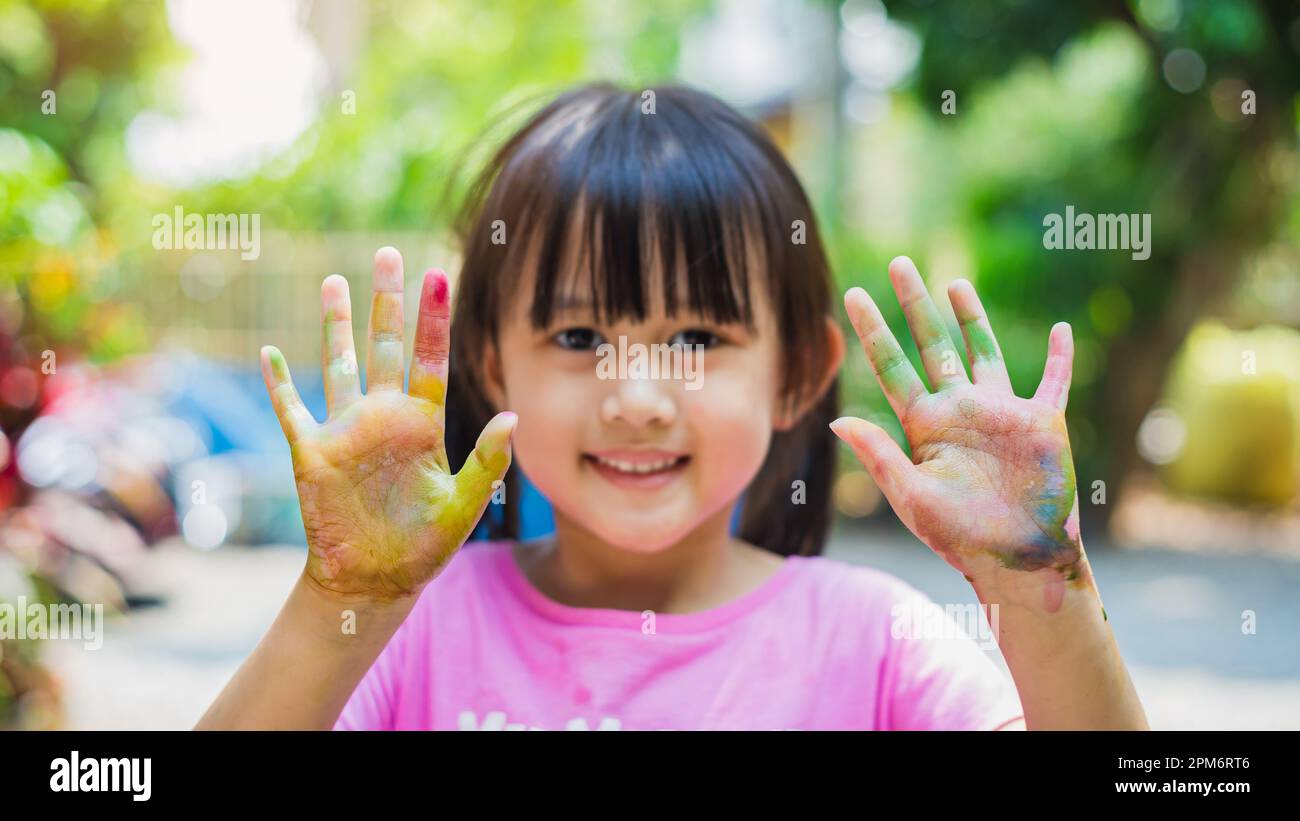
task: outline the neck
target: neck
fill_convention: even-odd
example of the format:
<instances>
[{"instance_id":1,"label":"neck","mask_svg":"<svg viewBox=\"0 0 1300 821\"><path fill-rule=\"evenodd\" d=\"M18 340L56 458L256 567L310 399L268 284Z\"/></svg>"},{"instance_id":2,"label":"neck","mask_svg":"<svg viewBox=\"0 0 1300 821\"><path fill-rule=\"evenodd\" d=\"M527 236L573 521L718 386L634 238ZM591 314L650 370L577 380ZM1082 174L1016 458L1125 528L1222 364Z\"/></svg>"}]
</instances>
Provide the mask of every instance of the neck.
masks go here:
<instances>
[{"instance_id":1,"label":"neck","mask_svg":"<svg viewBox=\"0 0 1300 821\"><path fill-rule=\"evenodd\" d=\"M517 551L516 559L527 578L546 596L569 606L669 613L694 612L722 604L755 587L780 564L781 559L730 537L731 507L725 507L671 546L647 552L611 544L557 510L555 536L536 546Z\"/></svg>"}]
</instances>

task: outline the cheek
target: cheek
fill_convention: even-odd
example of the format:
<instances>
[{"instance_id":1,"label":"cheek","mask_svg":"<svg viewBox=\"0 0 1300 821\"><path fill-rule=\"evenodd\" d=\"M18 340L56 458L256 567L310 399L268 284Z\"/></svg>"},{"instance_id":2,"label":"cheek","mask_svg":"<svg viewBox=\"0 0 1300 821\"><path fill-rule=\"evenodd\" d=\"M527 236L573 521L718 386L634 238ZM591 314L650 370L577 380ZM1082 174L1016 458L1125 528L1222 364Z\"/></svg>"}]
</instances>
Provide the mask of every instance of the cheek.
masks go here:
<instances>
[{"instance_id":1,"label":"cheek","mask_svg":"<svg viewBox=\"0 0 1300 821\"><path fill-rule=\"evenodd\" d=\"M773 378L776 372L771 363L760 351L743 351L705 360L701 390L685 391L685 401L691 405L692 416L699 415L716 419L719 423L728 422L744 425L751 424L766 428L770 434L776 407L776 384Z\"/></svg>"},{"instance_id":2,"label":"cheek","mask_svg":"<svg viewBox=\"0 0 1300 821\"><path fill-rule=\"evenodd\" d=\"M773 432L773 406L765 380L751 375L716 371L706 379L704 390L686 393L685 408L698 460L697 468L703 482L739 492L753 479L765 458Z\"/></svg>"},{"instance_id":3,"label":"cheek","mask_svg":"<svg viewBox=\"0 0 1300 821\"><path fill-rule=\"evenodd\" d=\"M571 468L592 399L586 395L590 389L583 380L571 378L562 372L539 365L532 367L520 363L506 369L504 375L507 408L520 416L513 440L514 459L530 478L547 473Z\"/></svg>"}]
</instances>

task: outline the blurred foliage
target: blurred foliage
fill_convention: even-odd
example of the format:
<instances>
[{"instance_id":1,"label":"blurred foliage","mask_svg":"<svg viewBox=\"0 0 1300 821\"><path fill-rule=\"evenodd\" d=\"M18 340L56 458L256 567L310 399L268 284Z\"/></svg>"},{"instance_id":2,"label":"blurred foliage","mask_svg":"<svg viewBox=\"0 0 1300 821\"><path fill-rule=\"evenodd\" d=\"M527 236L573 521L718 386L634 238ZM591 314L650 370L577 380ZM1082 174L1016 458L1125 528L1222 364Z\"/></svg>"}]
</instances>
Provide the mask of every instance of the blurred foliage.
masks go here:
<instances>
[{"instance_id":1,"label":"blurred foliage","mask_svg":"<svg viewBox=\"0 0 1300 821\"><path fill-rule=\"evenodd\" d=\"M1072 322L1078 349L1069 418L1081 485L1098 478L1117 483L1139 466L1135 443L1138 426L1164 390L1167 368L1198 317L1221 309L1244 274L1279 246L1294 247L1300 236L1300 162L1297 158L1297 92L1300 88L1300 18L1294 3L1191 0L1065 4L1001 0L977 3L887 2L890 15L914 27L925 46L908 95L897 101L889 123L853 148L868 157L860 173L869 186L883 185L891 196L863 214L842 214L833 251L841 278L887 294L886 261L897 253L911 253L934 286L964 275L976 283L1001 342L1017 392L1032 393L1041 373L1049 328L1058 319ZM1049 251L1043 247L1043 217L1071 205L1080 213L1152 214L1151 257L1134 261L1127 251ZM1190 50L1205 66L1204 79L1185 94L1171 87L1168 60L1174 49ZM1256 305L1254 314L1231 316L1233 322L1295 321L1293 302ZM891 420L879 393L870 387L849 398ZM1273 270L1275 284L1296 279L1295 257ZM947 117L939 107L945 89L957 92L957 112ZM1242 114L1244 91L1254 93L1256 113ZM901 313L891 304L886 317L901 330ZM1277 494L1245 494L1253 500L1278 501ZM1282 449L1294 434L1276 441Z\"/></svg>"},{"instance_id":2,"label":"blurred foliage","mask_svg":"<svg viewBox=\"0 0 1300 821\"><path fill-rule=\"evenodd\" d=\"M118 296L117 240L102 222L105 204L128 189L131 175L123 154L126 124L148 103L148 84L172 46L161 5L96 1L19 3L5 0L0 5L0 518L22 505L30 491L18 478L12 445L45 405L46 378L61 364L83 357L104 361L148 346L138 311ZM39 665L39 641L0 641L0 728L46 728L58 726L58 683ZM0 600L15 599L15 589L26 594L30 603L50 604L66 599L63 593L12 555L0 551L0 575L5 578Z\"/></svg>"},{"instance_id":3,"label":"blurred foliage","mask_svg":"<svg viewBox=\"0 0 1300 821\"><path fill-rule=\"evenodd\" d=\"M172 49L161 5L111 2L49 2L21 3L5 0L0 3L0 307L0 339L5 340L4 362L8 366L39 364L41 352L71 343L74 350L104 360L145 346L140 319L129 303L112 301L118 276L116 238L101 228L104 205L128 189L131 174L124 155L125 128L149 100L149 82ZM13 430L14 419L0 417L7 430Z\"/></svg>"},{"instance_id":4,"label":"blurred foliage","mask_svg":"<svg viewBox=\"0 0 1300 821\"><path fill-rule=\"evenodd\" d=\"M916 67L891 94L889 117L868 126L814 117L795 130L833 163L835 183L813 191L840 282L887 294L886 261L901 252L913 255L937 292L958 275L975 280L999 336L1017 391L1031 394L1041 371L1049 326L1064 318L1075 328L1077 357L1069 420L1081 480L1119 480L1139 465L1133 441L1142 417L1161 397L1169 364L1198 318L1215 312L1236 326L1297 320L1269 314L1296 300L1259 299L1232 314L1224 307L1246 272L1268 270L1273 282L1295 279L1295 257L1277 252L1300 237L1297 135L1300 28L1294 3L1271 0L1117 0L1088 4L995 0L956 4L895 0L885 3L889 18L914 30L923 47ZM148 218L183 201L189 212L260 213L269 228L318 232L417 230L441 234L476 163L536 106L569 84L599 78L638 87L674 78L683 34L717 10L711 0L669 0L654 4L582 1L308 3L302 20L326 50L330 71L316 120L295 143L252 174L179 192L136 177L126 159L127 127L140 111L182 109L185 90L176 73L190 56L170 35L165 3L117 0L0 2L0 319L24 363L45 347L72 344L96 358L110 358L149 344L131 289L149 288ZM1081 213L1150 213L1152 257L1138 261L1124 251L1048 251L1042 247L1042 218L1071 205ZM851 357L845 385L847 406L897 427L859 357ZM1174 49L1190 50L1205 66L1204 78L1185 94L1170 86L1166 62ZM790 106L804 112L844 92L841 77ZM322 22L341 8L360 10L343 38ZM840 2L810 0L809 9L837 19ZM59 116L41 113L44 91L57 91ZM905 327L896 304L879 300L894 328ZM1256 113L1241 114L1241 92L1255 93ZM939 109L945 90L956 91L956 114Z\"/></svg>"},{"instance_id":5,"label":"blurred foliage","mask_svg":"<svg viewBox=\"0 0 1300 821\"><path fill-rule=\"evenodd\" d=\"M414 3L402 1L370 3L355 74L329 90L319 120L288 153L268 164L258 176L208 190L202 207L221 212L262 211L267 221L289 229L439 228L447 225L477 163L534 109L574 82L599 79L638 84L671 78L678 56L678 41L682 28L712 5L704 0L670 0L653 4L603 4L578 1L525 0L491 3ZM345 112L343 92L355 93L355 114Z\"/></svg>"}]
</instances>

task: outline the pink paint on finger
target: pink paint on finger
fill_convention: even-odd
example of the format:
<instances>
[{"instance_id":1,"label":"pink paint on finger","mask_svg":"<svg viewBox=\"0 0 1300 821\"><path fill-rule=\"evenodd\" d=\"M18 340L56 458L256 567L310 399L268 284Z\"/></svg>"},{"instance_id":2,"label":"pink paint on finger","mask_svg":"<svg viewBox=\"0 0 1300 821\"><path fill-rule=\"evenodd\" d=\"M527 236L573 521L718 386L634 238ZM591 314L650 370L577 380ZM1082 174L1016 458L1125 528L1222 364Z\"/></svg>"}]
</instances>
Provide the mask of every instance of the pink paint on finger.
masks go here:
<instances>
[{"instance_id":1,"label":"pink paint on finger","mask_svg":"<svg viewBox=\"0 0 1300 821\"><path fill-rule=\"evenodd\" d=\"M420 312L441 316L449 316L449 309L448 300L449 288L446 274L441 269L432 269L425 273L421 297Z\"/></svg>"},{"instance_id":2,"label":"pink paint on finger","mask_svg":"<svg viewBox=\"0 0 1300 821\"><path fill-rule=\"evenodd\" d=\"M446 274L441 269L431 269L425 274L422 288L414 351L415 357L415 366L445 379L450 347L450 325L449 288Z\"/></svg>"}]
</instances>

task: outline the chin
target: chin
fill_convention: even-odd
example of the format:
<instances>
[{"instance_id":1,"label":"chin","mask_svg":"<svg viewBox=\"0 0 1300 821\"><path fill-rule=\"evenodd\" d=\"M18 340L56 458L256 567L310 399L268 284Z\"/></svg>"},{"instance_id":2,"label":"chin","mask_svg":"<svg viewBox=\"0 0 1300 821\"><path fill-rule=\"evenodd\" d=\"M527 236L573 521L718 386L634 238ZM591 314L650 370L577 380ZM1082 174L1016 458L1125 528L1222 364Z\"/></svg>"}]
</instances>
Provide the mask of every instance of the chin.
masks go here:
<instances>
[{"instance_id":1,"label":"chin","mask_svg":"<svg viewBox=\"0 0 1300 821\"><path fill-rule=\"evenodd\" d=\"M637 521L638 516L621 517L618 522L603 522L599 523L579 522L582 526L611 546L634 553L649 554L663 551L680 542L691 531L688 526L681 525L666 527L661 517L650 517L651 521Z\"/></svg>"}]
</instances>

